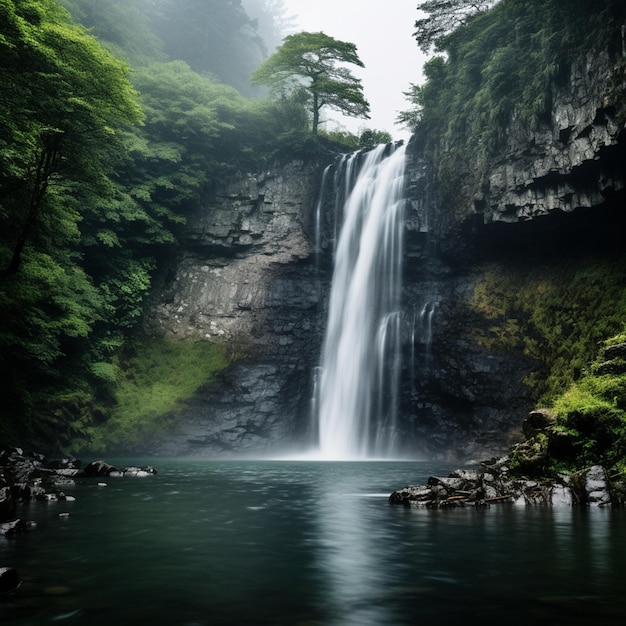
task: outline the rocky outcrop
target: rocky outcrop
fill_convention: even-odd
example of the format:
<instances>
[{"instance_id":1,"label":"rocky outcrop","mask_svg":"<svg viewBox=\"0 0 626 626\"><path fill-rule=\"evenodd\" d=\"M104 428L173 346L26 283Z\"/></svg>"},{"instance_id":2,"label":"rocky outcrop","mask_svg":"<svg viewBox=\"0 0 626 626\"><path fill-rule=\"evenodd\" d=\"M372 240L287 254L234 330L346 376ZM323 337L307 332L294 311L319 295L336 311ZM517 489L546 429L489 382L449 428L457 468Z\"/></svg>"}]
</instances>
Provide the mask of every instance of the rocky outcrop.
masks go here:
<instances>
[{"instance_id":1,"label":"rocky outcrop","mask_svg":"<svg viewBox=\"0 0 626 626\"><path fill-rule=\"evenodd\" d=\"M618 61L605 53L581 60L553 85L551 114L533 128L513 119L504 146L484 168L484 176L469 206L440 207L435 187L417 142L409 151L409 204L407 216L404 303L405 339L402 404L404 439L427 455L447 459L474 459L505 454L511 443L522 440L521 419L532 407L535 401L524 379L541 365L517 345L497 352L475 340L477 335L488 335L493 322L471 307L472 295L480 278L504 267L544 268L563 256L573 259L621 251L623 245L625 193L626 132L615 116L616 108L607 100L608 78ZM432 311L427 342L420 326L424 310ZM459 216L451 220L442 218L442 213Z\"/></svg>"},{"instance_id":2,"label":"rocky outcrop","mask_svg":"<svg viewBox=\"0 0 626 626\"><path fill-rule=\"evenodd\" d=\"M484 194L476 198L476 207L486 222L515 222L549 214L554 211L570 212L584 208L598 207L615 197L624 194L624 126L616 121L614 104L607 101L607 89L615 65L607 51L583 59L573 64L566 80L553 82L551 118L532 129L515 118L509 130L506 147L489 166Z\"/></svg>"},{"instance_id":3,"label":"rocky outcrop","mask_svg":"<svg viewBox=\"0 0 626 626\"><path fill-rule=\"evenodd\" d=\"M317 167L296 160L272 173L249 175L215 192L189 218L181 244L182 254L176 259L149 312L148 325L169 335L202 339L221 339L240 344L255 351L274 349L277 337L267 318L278 309L292 306L306 309L317 304L317 293L309 288L302 288L288 271L282 269L301 266L312 254L311 236L313 205L318 184Z\"/></svg>"},{"instance_id":4,"label":"rocky outcrop","mask_svg":"<svg viewBox=\"0 0 626 626\"><path fill-rule=\"evenodd\" d=\"M404 454L422 453L442 459L476 459L505 454L512 442L524 440L520 420L535 404L524 378L539 366L520 345L498 352L476 341L477 332L487 336L493 323L470 305L477 283L493 268L509 262L540 266L561 253L573 256L619 248L623 229L625 134L605 93L614 58L602 53L572 66L569 75L559 78L553 86L551 115L533 129L513 119L504 148L484 167L484 177L469 207L440 207L427 164L414 141L407 152L408 198L405 227L406 258L402 299L403 363L399 413L399 439L405 443ZM147 448L152 453L204 455L280 451L311 442L310 404L323 336L337 214L315 213L324 164L295 161L262 174L248 175L215 191L189 219L178 255L163 274L145 319L149 331L177 337L225 341L239 358L226 372L188 401L175 431ZM441 220L444 208L461 217Z\"/></svg>"},{"instance_id":5,"label":"rocky outcrop","mask_svg":"<svg viewBox=\"0 0 626 626\"><path fill-rule=\"evenodd\" d=\"M188 403L174 433L152 446L152 451L164 454L209 454L268 450L306 439L312 373L317 363L323 327L323 302L327 289L320 285L325 279L316 270L314 259L315 208L321 175L319 164L294 161L269 173L247 176L218 190L203 203L189 220L183 241L181 255L175 259L156 294L147 316L147 326L151 331L173 336L226 342L238 360L215 383L206 386Z\"/></svg>"}]
</instances>

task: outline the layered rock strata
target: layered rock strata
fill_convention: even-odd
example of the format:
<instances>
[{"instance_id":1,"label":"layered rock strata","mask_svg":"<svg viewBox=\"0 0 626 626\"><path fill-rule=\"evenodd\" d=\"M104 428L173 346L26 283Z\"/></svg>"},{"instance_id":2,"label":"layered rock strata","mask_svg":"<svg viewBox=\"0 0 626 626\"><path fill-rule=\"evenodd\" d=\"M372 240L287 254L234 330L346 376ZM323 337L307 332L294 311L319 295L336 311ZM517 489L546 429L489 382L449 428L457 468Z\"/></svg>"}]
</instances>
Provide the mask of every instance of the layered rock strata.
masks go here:
<instances>
[{"instance_id":1,"label":"layered rock strata","mask_svg":"<svg viewBox=\"0 0 626 626\"><path fill-rule=\"evenodd\" d=\"M235 363L214 383L206 386L189 402L175 431L166 440L153 444L152 451L164 454L208 454L270 450L275 447L283 448L303 439L306 431L311 390L311 375L317 362L323 323L323 292L314 261L315 206L320 178L318 165L294 161L267 173L246 176L218 190L202 204L188 222L181 253L170 269L148 312L147 325L151 331L171 336L226 342L235 356Z\"/></svg>"}]
</instances>

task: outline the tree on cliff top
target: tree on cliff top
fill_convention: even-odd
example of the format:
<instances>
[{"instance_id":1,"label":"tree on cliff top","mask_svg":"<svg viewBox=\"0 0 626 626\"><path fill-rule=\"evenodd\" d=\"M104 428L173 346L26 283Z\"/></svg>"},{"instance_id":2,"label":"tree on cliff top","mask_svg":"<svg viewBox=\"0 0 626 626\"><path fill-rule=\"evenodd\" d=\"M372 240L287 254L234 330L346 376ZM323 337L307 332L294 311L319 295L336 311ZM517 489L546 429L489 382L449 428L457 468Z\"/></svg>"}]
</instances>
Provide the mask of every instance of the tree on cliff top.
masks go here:
<instances>
[{"instance_id":1,"label":"tree on cliff top","mask_svg":"<svg viewBox=\"0 0 626 626\"><path fill-rule=\"evenodd\" d=\"M278 50L251 74L251 83L255 85L269 85L276 97L301 99L309 109L312 115L312 132L316 135L320 119L320 111L325 106L349 116L369 119L369 104L363 94L361 80L356 78L344 64L365 67L357 54L355 44L337 40L321 32L313 33L303 32L287 36Z\"/></svg>"}]
</instances>

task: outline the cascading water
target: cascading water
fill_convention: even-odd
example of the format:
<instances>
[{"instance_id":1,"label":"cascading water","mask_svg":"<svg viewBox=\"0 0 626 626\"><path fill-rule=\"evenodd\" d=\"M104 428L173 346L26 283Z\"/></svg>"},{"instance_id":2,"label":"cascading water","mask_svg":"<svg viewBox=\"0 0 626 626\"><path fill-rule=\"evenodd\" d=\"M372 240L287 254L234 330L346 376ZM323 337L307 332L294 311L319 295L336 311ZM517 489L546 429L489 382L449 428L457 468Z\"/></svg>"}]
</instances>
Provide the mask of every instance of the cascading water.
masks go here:
<instances>
[{"instance_id":1,"label":"cascading water","mask_svg":"<svg viewBox=\"0 0 626 626\"><path fill-rule=\"evenodd\" d=\"M343 199L343 221L336 248L327 327L323 347L315 407L319 433L319 456L328 459L357 459L394 456L397 448L397 389L401 364L400 315L400 299L403 245L405 146L380 146L365 154L357 153L342 161L338 170L343 171L341 184L335 176L336 197Z\"/></svg>"}]
</instances>

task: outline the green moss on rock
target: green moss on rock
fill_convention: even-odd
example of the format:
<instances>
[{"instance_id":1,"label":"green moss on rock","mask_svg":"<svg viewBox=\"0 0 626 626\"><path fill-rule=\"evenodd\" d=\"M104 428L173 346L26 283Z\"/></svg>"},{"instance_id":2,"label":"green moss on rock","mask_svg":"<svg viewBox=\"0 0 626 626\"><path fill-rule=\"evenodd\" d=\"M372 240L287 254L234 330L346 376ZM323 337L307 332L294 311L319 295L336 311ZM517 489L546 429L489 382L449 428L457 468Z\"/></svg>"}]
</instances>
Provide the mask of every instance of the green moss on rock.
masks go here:
<instances>
[{"instance_id":1,"label":"green moss on rock","mask_svg":"<svg viewBox=\"0 0 626 626\"><path fill-rule=\"evenodd\" d=\"M545 265L506 266L487 271L477 281L470 303L471 309L483 317L486 322L474 330L474 340L489 351L504 353L521 350L528 356L537 360L541 366L526 379L536 401L543 404L551 402L581 376L584 369L595 357L599 343L619 333L626 324L626 256L600 258L590 257ZM606 359L595 367L614 372L623 371L626 355L616 353L614 349L610 360Z\"/></svg>"},{"instance_id":2,"label":"green moss on rock","mask_svg":"<svg viewBox=\"0 0 626 626\"><path fill-rule=\"evenodd\" d=\"M73 443L72 448L100 452L123 451L134 449L156 436L164 434L175 422L185 401L194 395L201 386L213 380L218 373L226 368L233 360L225 345L206 341L174 340L150 337L136 342L132 350L120 359L115 390L115 403L111 410L106 412L102 421L85 429L83 438Z\"/></svg>"}]
</instances>

